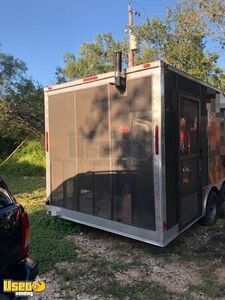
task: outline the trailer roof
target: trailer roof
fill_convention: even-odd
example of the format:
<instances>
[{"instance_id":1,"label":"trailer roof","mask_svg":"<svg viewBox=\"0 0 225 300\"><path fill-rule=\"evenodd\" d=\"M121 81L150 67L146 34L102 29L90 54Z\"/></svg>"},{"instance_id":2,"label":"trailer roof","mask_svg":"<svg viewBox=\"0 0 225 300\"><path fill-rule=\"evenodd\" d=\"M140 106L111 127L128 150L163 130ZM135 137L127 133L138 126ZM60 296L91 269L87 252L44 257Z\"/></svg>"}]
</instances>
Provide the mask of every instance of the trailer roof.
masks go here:
<instances>
[{"instance_id":1,"label":"trailer roof","mask_svg":"<svg viewBox=\"0 0 225 300\"><path fill-rule=\"evenodd\" d=\"M221 93L223 92L219 89L199 79L182 71L171 65L166 63L164 63L168 68L169 69L187 78L199 83L203 85L219 92Z\"/></svg>"},{"instance_id":2,"label":"trailer roof","mask_svg":"<svg viewBox=\"0 0 225 300\"><path fill-rule=\"evenodd\" d=\"M63 89L69 87L81 85L86 84L88 83L102 80L112 78L112 83L115 83L114 76L115 76L115 72L113 71L111 72L107 72L109 73L91 75L81 79L75 80L68 82L60 84L49 86L44 89L45 92L50 92L56 90ZM128 67L125 71L126 74L135 72L148 69L156 68L161 66L161 61L154 61L156 62L151 62L136 66L129 68Z\"/></svg>"},{"instance_id":3,"label":"trailer roof","mask_svg":"<svg viewBox=\"0 0 225 300\"><path fill-rule=\"evenodd\" d=\"M222 91L215 87L199 79L180 70L169 64L162 61L153 61L155 62L150 62L140 65L128 68L123 71L127 74L144 70L149 69L165 66L176 73L201 84L218 92L222 93ZM113 78L111 83L114 84L115 82L114 75L115 77L115 73L114 71L106 73L91 75L81 79L75 80L60 84L48 86L49 87L44 88L45 93L47 93L53 91L75 86L82 85L92 82L96 82L101 80Z\"/></svg>"}]
</instances>

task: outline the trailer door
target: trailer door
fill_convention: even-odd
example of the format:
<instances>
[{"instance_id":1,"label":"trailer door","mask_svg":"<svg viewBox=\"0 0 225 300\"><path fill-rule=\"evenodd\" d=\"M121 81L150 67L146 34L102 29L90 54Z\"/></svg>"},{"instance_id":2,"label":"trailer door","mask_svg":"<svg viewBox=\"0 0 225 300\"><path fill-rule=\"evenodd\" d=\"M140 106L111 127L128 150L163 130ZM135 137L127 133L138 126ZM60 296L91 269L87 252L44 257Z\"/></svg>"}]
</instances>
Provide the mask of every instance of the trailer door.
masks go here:
<instances>
[{"instance_id":1,"label":"trailer door","mask_svg":"<svg viewBox=\"0 0 225 300\"><path fill-rule=\"evenodd\" d=\"M180 230L185 227L192 222L201 215L200 190L200 155L199 146L200 148L199 139L199 123L200 119L199 110L199 101L196 99L190 98L186 96L179 96L179 147L180 149L179 162L179 220Z\"/></svg>"}]
</instances>

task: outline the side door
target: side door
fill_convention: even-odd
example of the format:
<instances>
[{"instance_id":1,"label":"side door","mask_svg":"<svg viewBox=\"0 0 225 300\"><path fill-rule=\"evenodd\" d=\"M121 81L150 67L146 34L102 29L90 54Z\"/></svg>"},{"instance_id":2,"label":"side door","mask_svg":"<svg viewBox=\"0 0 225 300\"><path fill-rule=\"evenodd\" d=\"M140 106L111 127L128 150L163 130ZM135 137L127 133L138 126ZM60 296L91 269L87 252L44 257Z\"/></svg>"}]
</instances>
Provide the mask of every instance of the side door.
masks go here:
<instances>
[{"instance_id":1,"label":"side door","mask_svg":"<svg viewBox=\"0 0 225 300\"><path fill-rule=\"evenodd\" d=\"M180 95L179 100L179 173L179 183L178 187L179 193L179 224L180 230L182 229L194 221L197 217L201 215L200 182L201 178L200 157L200 142L199 135L200 127L199 129L200 119L200 105L199 100L188 96Z\"/></svg>"}]
</instances>

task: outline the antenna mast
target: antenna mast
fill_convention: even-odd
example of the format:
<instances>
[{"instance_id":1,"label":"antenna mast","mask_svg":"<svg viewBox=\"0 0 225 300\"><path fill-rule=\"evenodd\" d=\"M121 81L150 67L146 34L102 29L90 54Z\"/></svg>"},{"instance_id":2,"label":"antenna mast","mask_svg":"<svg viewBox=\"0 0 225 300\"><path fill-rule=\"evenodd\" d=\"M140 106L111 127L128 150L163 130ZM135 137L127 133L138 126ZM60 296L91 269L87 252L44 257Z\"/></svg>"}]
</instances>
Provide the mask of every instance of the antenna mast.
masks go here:
<instances>
[{"instance_id":1,"label":"antenna mast","mask_svg":"<svg viewBox=\"0 0 225 300\"><path fill-rule=\"evenodd\" d=\"M129 37L129 65L128 63L129 67L135 66L134 65L134 49L132 47L132 39L133 23L133 10L129 1L128 8L128 21Z\"/></svg>"}]
</instances>

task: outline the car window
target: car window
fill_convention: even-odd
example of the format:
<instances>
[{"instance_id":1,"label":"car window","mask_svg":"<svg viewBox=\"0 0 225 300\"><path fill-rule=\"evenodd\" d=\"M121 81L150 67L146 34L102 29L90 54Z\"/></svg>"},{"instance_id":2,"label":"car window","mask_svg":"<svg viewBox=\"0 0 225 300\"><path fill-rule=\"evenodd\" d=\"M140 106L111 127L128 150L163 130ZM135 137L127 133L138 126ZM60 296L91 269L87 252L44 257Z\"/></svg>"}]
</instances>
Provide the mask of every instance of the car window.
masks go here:
<instances>
[{"instance_id":1,"label":"car window","mask_svg":"<svg viewBox=\"0 0 225 300\"><path fill-rule=\"evenodd\" d=\"M0 209L6 207L11 204L12 204L12 200L11 199L5 190L0 188Z\"/></svg>"}]
</instances>

